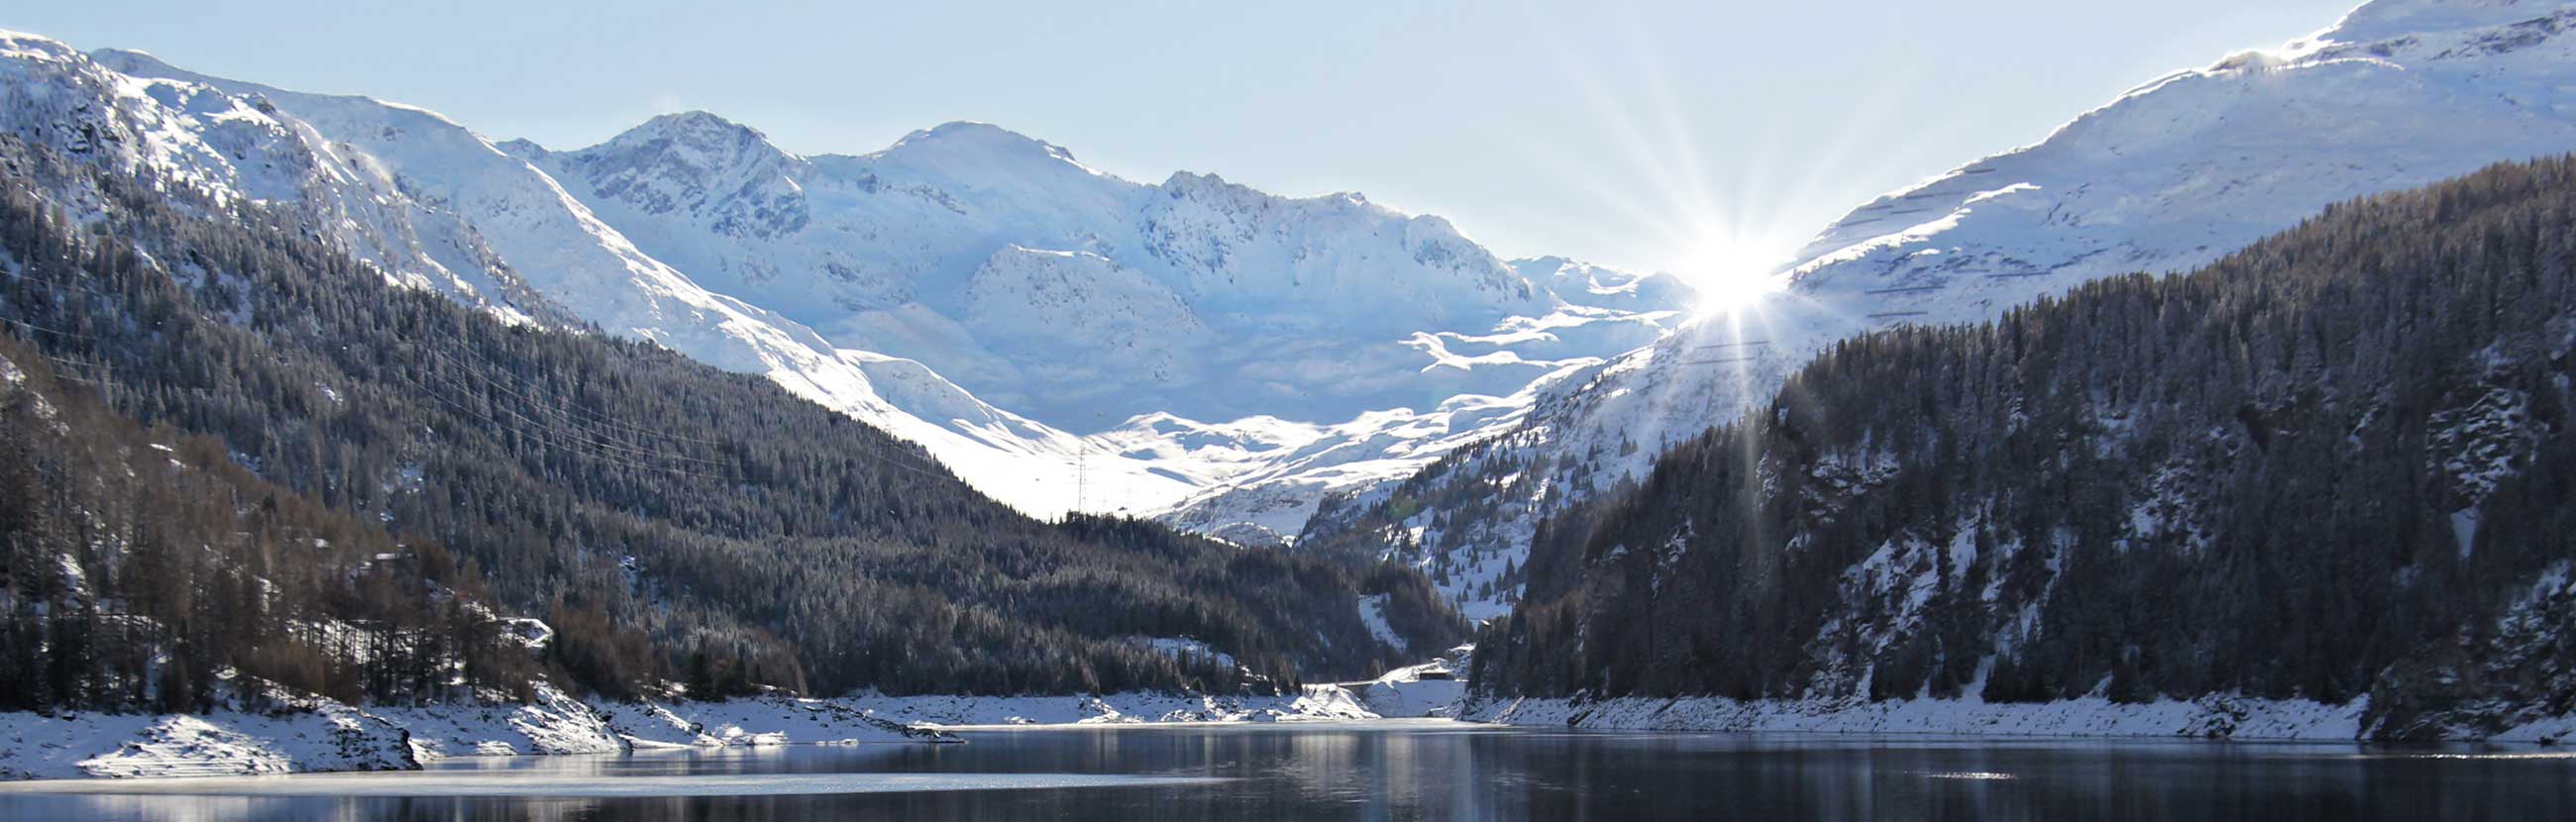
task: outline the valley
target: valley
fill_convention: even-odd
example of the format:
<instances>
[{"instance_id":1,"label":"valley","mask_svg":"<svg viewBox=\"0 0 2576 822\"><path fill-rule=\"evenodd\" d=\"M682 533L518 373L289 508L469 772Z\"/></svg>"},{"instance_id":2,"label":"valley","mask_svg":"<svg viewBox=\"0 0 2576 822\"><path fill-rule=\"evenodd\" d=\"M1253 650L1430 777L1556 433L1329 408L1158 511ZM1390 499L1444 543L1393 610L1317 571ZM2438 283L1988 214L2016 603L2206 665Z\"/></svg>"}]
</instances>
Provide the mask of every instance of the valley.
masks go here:
<instances>
[{"instance_id":1,"label":"valley","mask_svg":"<svg viewBox=\"0 0 2576 822\"><path fill-rule=\"evenodd\" d=\"M1220 748L1256 724L1358 746L1546 726L1594 742L1636 732L2129 738L2550 747L2576 729L2576 438L2576 4L2531 0L2371 0L2309 36L2156 77L2028 141L1859 204L1776 268L1777 291L1701 295L1688 277L1554 256L1505 257L1450 220L1342 192L1283 197L1200 170L1129 180L1002 125L952 120L854 154L789 152L759 127L698 110L667 111L590 146L542 144L397 102L201 74L146 53L0 31L0 778L35 781L467 768L479 756L772 756L784 744L932 746L1056 725ZM1328 772L1341 757L1316 744L1279 758ZM1304 808L1302 786L1240 799Z\"/></svg>"}]
</instances>

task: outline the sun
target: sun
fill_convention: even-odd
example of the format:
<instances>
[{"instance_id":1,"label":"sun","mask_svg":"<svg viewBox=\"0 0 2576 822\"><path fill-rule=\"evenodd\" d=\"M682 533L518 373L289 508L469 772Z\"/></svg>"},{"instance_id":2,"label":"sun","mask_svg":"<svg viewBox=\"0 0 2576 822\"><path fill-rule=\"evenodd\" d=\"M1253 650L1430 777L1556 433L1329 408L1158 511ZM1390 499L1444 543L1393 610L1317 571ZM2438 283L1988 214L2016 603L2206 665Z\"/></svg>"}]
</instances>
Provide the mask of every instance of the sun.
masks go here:
<instances>
[{"instance_id":1,"label":"sun","mask_svg":"<svg viewBox=\"0 0 2576 822\"><path fill-rule=\"evenodd\" d=\"M1680 274L1698 290L1698 313L1703 316L1737 313L1757 307L1784 288L1785 280L1776 272L1777 256L1748 244L1724 241L1707 241L1699 244L1688 257Z\"/></svg>"}]
</instances>

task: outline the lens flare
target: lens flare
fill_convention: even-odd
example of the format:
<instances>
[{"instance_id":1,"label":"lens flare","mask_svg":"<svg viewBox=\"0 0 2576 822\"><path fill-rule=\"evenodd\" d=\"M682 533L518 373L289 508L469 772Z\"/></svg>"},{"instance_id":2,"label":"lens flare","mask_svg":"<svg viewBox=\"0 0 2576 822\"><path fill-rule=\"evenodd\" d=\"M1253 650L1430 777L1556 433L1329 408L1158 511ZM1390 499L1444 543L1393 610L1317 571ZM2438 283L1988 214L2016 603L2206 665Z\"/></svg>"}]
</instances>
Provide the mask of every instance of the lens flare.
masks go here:
<instances>
[{"instance_id":1,"label":"lens flare","mask_svg":"<svg viewBox=\"0 0 2576 822\"><path fill-rule=\"evenodd\" d=\"M1712 237L1701 241L1687 256L1683 271L1676 273L1694 286L1698 293L1698 312L1702 317L1735 313L1756 307L1786 285L1777 271L1777 251L1731 237Z\"/></svg>"},{"instance_id":2,"label":"lens flare","mask_svg":"<svg viewBox=\"0 0 2576 822\"><path fill-rule=\"evenodd\" d=\"M1899 101L1922 92L1906 77L1839 91L1845 104L1824 120L1776 121L1685 102L1725 96L1727 89L1693 85L1685 64L1666 59L1662 49L1670 40L1634 9L1614 2L1583 13L1611 15L1624 35L1607 44L1566 39L1561 33L1576 28L1535 2L1522 4L1530 42L1581 91L1570 111L1595 128L1595 141L1574 145L1533 134L1505 133L1497 136L1521 143L1529 169L1553 175L1571 194L1566 206L1610 214L1629 223L1634 248L1622 259L1597 261L1673 274L1695 286L1700 293L1696 318L1758 314L1797 299L1786 270L1812 249L1815 215L1851 205L1844 181L1855 179L1911 180L1910 159L1883 149L1887 134L1949 129L1945 124L1901 121Z\"/></svg>"}]
</instances>

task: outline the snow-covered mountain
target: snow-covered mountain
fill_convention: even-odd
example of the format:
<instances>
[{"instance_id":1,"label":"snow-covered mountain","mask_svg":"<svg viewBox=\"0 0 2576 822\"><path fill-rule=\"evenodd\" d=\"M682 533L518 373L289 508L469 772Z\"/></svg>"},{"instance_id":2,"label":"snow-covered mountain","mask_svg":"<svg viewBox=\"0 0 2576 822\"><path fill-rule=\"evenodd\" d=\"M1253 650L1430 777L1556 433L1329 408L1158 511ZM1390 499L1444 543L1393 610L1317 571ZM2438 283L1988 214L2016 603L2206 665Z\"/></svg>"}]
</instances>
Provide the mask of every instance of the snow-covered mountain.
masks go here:
<instances>
[{"instance_id":1,"label":"snow-covered mountain","mask_svg":"<svg viewBox=\"0 0 2576 822\"><path fill-rule=\"evenodd\" d=\"M1553 340L1489 338L1513 317L1539 323L1566 308L1669 310L1684 294L1663 280L1660 289L1558 293L1477 246L1439 217L1405 215L1348 193L1300 200L1276 197L1208 175L1178 173L1159 185L1130 182L1083 166L1067 150L989 125L956 122L911 134L885 150L861 156L795 156L772 145L756 130L697 112L660 117L596 147L560 152L510 143L651 255L688 271L709 288L775 309L844 345L917 358L985 399L1063 428L1092 430L1154 412L1210 421L1264 415L1338 422L1366 409L1431 406L1457 394L1508 394L1571 357L1614 353L1642 327L1576 312L1555 326Z\"/></svg>"},{"instance_id":2,"label":"snow-covered mountain","mask_svg":"<svg viewBox=\"0 0 2576 822\"><path fill-rule=\"evenodd\" d=\"M149 170L173 182L208 190L222 201L310 201L312 222L398 283L437 290L515 319L528 320L531 311L554 317L542 299L535 297L473 228L441 213L438 206L402 191L393 170L331 142L261 98L236 96L202 84L138 78L106 69L62 42L0 29L0 124L23 138L127 172Z\"/></svg>"},{"instance_id":3,"label":"snow-covered mountain","mask_svg":"<svg viewBox=\"0 0 2576 822\"><path fill-rule=\"evenodd\" d=\"M1471 455L1437 465L1402 485L1380 486L1335 502L1309 526L1307 540L1406 549L1444 574L1473 616L1505 611L1515 582L1505 571L1525 561L1532 530L1548 512L1639 475L1663 449L1768 399L1794 369L1837 340L1896 325L1971 322L2098 277L2141 271L2165 273L2196 267L2353 197L2433 183L2495 162L2576 151L2576 4L2530 0L2375 0L2313 37L2161 77L2073 120L2037 144L1989 157L1861 206L1820 233L1784 271L1792 285L1757 309L1697 321L1655 344L1541 388L1522 426ZM1415 507L1425 499L1469 500L1470 511Z\"/></svg>"},{"instance_id":4,"label":"snow-covered mountain","mask_svg":"<svg viewBox=\"0 0 2576 822\"><path fill-rule=\"evenodd\" d=\"M523 140L497 143L432 112L364 97L307 94L188 72L136 51L81 52L36 35L0 34L0 126L63 149L251 200L292 204L398 282L437 290L522 321L583 323L667 346L726 369L767 375L802 395L918 441L978 487L1023 509L1047 514L1073 508L1172 513L1174 520L1251 539L1295 533L1324 491L1409 473L1448 447L1516 420L1535 380L1590 365L1656 338L1680 320L1691 293L1676 281L1552 260L1503 262L1436 217L1407 215L1348 194L1290 200L1194 173L1144 185L1085 168L1066 150L992 126L958 122L915 133L875 154L801 156L778 149L756 130L702 112L661 116L596 147L556 152Z\"/></svg>"},{"instance_id":5,"label":"snow-covered mountain","mask_svg":"<svg viewBox=\"0 0 2576 822\"><path fill-rule=\"evenodd\" d=\"M514 318L582 323L659 343L725 369L768 375L799 394L925 444L991 495L1033 510L1044 510L1056 489L1016 466L1082 450L1080 439L992 408L911 361L839 347L784 316L702 287L683 272L639 250L547 175L462 126L427 110L360 97L305 94L189 73L137 52L104 51L90 56L38 35L0 33L0 77L11 104L0 115L0 127L72 152L245 199L293 205L319 230L335 234L396 282L434 289ZM1167 481L1161 493L1176 496L1188 489Z\"/></svg>"},{"instance_id":6,"label":"snow-covered mountain","mask_svg":"<svg viewBox=\"0 0 2576 822\"><path fill-rule=\"evenodd\" d=\"M1132 182L1083 166L1068 150L989 125L959 122L913 133L883 151L857 156L788 154L752 129L700 111L661 117L593 148L553 152L521 141L503 146L528 158L657 258L672 261L715 289L777 310L844 345L918 360L978 397L1059 429L1091 434L1089 459L1138 461L1151 473L1084 477L1091 507L1171 511L1172 522L1255 543L1295 534L1324 491L1406 474L1456 443L1493 431L1525 405L1527 385L1652 340L1677 319L1691 295L1678 282L1555 260L1500 261L1437 217L1405 215L1350 193L1291 200L1186 171L1155 185ZM1155 476L1191 487L1189 499L1163 497Z\"/></svg>"}]
</instances>

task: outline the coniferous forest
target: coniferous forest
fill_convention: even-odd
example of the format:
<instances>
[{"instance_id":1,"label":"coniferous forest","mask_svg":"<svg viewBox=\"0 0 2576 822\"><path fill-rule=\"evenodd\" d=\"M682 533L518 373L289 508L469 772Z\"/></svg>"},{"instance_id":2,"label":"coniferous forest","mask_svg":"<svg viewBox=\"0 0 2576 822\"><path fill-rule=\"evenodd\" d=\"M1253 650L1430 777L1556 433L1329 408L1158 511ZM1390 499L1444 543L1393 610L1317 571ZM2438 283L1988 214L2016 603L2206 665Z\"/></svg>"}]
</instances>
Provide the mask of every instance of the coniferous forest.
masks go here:
<instances>
[{"instance_id":1,"label":"coniferous forest","mask_svg":"<svg viewBox=\"0 0 2576 822\"><path fill-rule=\"evenodd\" d=\"M719 372L660 348L590 330L513 325L432 294L390 285L379 271L314 238L318 213L211 199L174 180L106 173L13 139L0 138L0 314L11 371L0 434L0 545L6 552L0 707L202 705L220 678L240 676L347 699L432 700L517 692L541 677L613 698L662 693L667 682L702 697L776 688L805 693L1078 693L1135 689L1278 690L1306 678L1365 675L1464 638L1464 625L1412 571L1235 547L1140 521L1081 516L1059 523L1034 520L979 495L912 446L753 376ZM1353 604L1375 594L1410 649L1377 641ZM1190 637L1227 651L1236 664L1156 651L1147 637ZM553 634L534 651L514 617L542 618Z\"/></svg>"},{"instance_id":2,"label":"coniferous forest","mask_svg":"<svg viewBox=\"0 0 2576 822\"><path fill-rule=\"evenodd\" d=\"M0 383L7 383L0 418L0 532L9 536L0 582L9 619L0 641L0 709L23 710L62 706L189 711L214 707L217 671L227 667L287 690L353 701L448 700L494 692L523 696L542 668L512 624L493 617L479 567L430 540L399 545L380 527L261 480L231 460L219 439L164 428L146 429L114 414L80 379L57 371L39 350L13 339L0 342ZM265 689L247 689L242 696L264 698Z\"/></svg>"},{"instance_id":3,"label":"coniferous forest","mask_svg":"<svg viewBox=\"0 0 2576 822\"><path fill-rule=\"evenodd\" d=\"M2576 699L2576 602L2564 584L2576 559L2576 463L2576 159L2502 165L2455 182L2348 203L2192 275L2110 278L1973 327L1901 328L1842 343L1798 373L1770 404L1667 453L1637 489L1549 519L1533 547L1526 601L1481 634L1475 687L1493 694L1880 699L1974 695L1989 701L2040 701L2098 694L2125 703L2226 693L2338 703L2367 696L2372 734L2396 737L2492 732L2518 717L2563 715Z\"/></svg>"}]
</instances>

